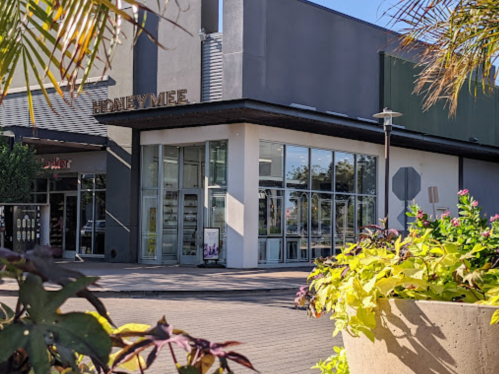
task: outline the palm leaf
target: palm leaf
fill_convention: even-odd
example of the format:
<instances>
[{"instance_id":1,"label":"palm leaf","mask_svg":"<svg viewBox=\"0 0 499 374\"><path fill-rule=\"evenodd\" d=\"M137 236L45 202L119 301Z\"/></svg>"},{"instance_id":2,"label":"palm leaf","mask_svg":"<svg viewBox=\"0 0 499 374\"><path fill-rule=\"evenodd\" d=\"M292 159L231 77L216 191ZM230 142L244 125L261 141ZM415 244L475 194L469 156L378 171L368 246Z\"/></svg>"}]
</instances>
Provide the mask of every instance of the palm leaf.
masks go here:
<instances>
[{"instance_id":1,"label":"palm leaf","mask_svg":"<svg viewBox=\"0 0 499 374\"><path fill-rule=\"evenodd\" d=\"M49 106L51 104L44 86L47 77L59 95L69 102L82 92L85 83L94 69L96 60L103 62L102 73L111 68L116 48L121 44L120 38L124 37L120 25L122 21L132 25L134 30L133 43L143 31L156 45L166 48L145 29L145 18L147 13L153 13L163 20L172 24L190 34L186 29L179 25L177 21L165 17L165 9L170 4L168 0L162 6L158 0L158 10L153 10L147 7L140 0L0 0L0 105L8 92L17 69L23 69L31 121L35 121L29 78L34 76ZM65 98L61 86L62 82L68 85L69 100ZM123 9L122 4L126 5L131 9ZM82 81L76 81L80 76ZM143 11L140 16L139 10Z\"/></svg>"},{"instance_id":2,"label":"palm leaf","mask_svg":"<svg viewBox=\"0 0 499 374\"><path fill-rule=\"evenodd\" d=\"M440 100L444 100L449 107L449 115L455 115L459 96L467 83L470 94L477 95L479 89L485 93L493 92L497 71L494 66L499 56L499 2L492 0L401 0L387 13L392 17L393 25L402 26L401 50L409 50L424 47L419 65L424 68L417 78L415 93L425 95L424 110L428 109Z\"/></svg>"}]
</instances>

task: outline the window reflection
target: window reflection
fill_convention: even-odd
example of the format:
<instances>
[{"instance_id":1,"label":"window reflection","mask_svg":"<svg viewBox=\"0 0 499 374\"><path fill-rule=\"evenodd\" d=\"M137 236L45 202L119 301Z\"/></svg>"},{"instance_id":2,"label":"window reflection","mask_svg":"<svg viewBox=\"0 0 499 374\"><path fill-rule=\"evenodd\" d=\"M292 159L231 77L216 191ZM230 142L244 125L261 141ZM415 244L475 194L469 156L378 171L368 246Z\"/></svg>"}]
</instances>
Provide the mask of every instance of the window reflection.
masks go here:
<instances>
[{"instance_id":1,"label":"window reflection","mask_svg":"<svg viewBox=\"0 0 499 374\"><path fill-rule=\"evenodd\" d=\"M260 142L259 168L260 182L260 186L265 187L283 187L283 163L284 145L277 143Z\"/></svg>"},{"instance_id":2,"label":"window reflection","mask_svg":"<svg viewBox=\"0 0 499 374\"><path fill-rule=\"evenodd\" d=\"M358 183L357 192L360 194L367 194L372 195L376 194L376 158L372 156L358 155L357 158L357 185Z\"/></svg>"},{"instance_id":3,"label":"window reflection","mask_svg":"<svg viewBox=\"0 0 499 374\"><path fill-rule=\"evenodd\" d=\"M212 141L209 143L210 149L210 163L209 167L210 171L209 176L209 186L227 186L227 155L228 143L225 139L224 141Z\"/></svg>"},{"instance_id":4,"label":"window reflection","mask_svg":"<svg viewBox=\"0 0 499 374\"><path fill-rule=\"evenodd\" d=\"M143 146L142 159L142 188L146 189L149 188L158 188L158 173L159 151L159 146L155 145L151 145L149 146Z\"/></svg>"},{"instance_id":5,"label":"window reflection","mask_svg":"<svg viewBox=\"0 0 499 374\"><path fill-rule=\"evenodd\" d=\"M286 218L286 232L287 236L286 243L286 257L289 262L297 261L308 261L308 194L301 192L286 192L285 210Z\"/></svg>"},{"instance_id":6,"label":"window reflection","mask_svg":"<svg viewBox=\"0 0 499 374\"><path fill-rule=\"evenodd\" d=\"M347 153L335 152L335 188L336 192L350 193L354 193L354 182L355 178L354 169L354 155Z\"/></svg>"},{"instance_id":7,"label":"window reflection","mask_svg":"<svg viewBox=\"0 0 499 374\"><path fill-rule=\"evenodd\" d=\"M227 193L225 189L209 189L209 212L208 223L209 227L218 228L220 229L220 239L221 243L220 248L220 259L225 259L226 249L227 236L226 227L226 209Z\"/></svg>"},{"instance_id":8,"label":"window reflection","mask_svg":"<svg viewBox=\"0 0 499 374\"><path fill-rule=\"evenodd\" d=\"M312 190L331 191L332 186L331 181L333 164L332 155L332 151L318 150L312 149L311 154L311 163L312 185Z\"/></svg>"},{"instance_id":9,"label":"window reflection","mask_svg":"<svg viewBox=\"0 0 499 374\"><path fill-rule=\"evenodd\" d=\"M369 197L361 196L357 198L357 219L358 223L357 224L359 231L362 227L375 224L376 222L375 201L375 197Z\"/></svg>"},{"instance_id":10,"label":"window reflection","mask_svg":"<svg viewBox=\"0 0 499 374\"><path fill-rule=\"evenodd\" d=\"M163 149L163 172L164 188L169 189L178 189L178 184L179 166L178 168L179 160L179 151L178 147L164 146Z\"/></svg>"},{"instance_id":11,"label":"window reflection","mask_svg":"<svg viewBox=\"0 0 499 374\"><path fill-rule=\"evenodd\" d=\"M259 184L261 188L259 192L259 263L269 263L269 247L274 245L276 257L279 253L285 262L304 262L317 257L326 257L332 255L334 250L355 241L358 237L358 228L375 222L376 214L376 176L377 160L375 156L360 155L261 141L259 165L260 173ZM284 158L285 182L282 185L282 162ZM271 185L274 189L265 189Z\"/></svg>"},{"instance_id":12,"label":"window reflection","mask_svg":"<svg viewBox=\"0 0 499 374\"><path fill-rule=\"evenodd\" d=\"M309 152L308 148L299 147L293 146L286 146L286 187L290 188L301 189L307 189L308 187L309 171L308 167L309 161Z\"/></svg>"},{"instance_id":13,"label":"window reflection","mask_svg":"<svg viewBox=\"0 0 499 374\"><path fill-rule=\"evenodd\" d=\"M187 147L183 148L184 152L183 169L183 188L187 189L192 188L196 189L198 188L202 188L204 183L204 173L205 151L205 145L201 146L195 146Z\"/></svg>"},{"instance_id":14,"label":"window reflection","mask_svg":"<svg viewBox=\"0 0 499 374\"><path fill-rule=\"evenodd\" d=\"M344 245L355 241L354 222L354 218L355 196L343 195L337 195L335 199L335 228L337 243Z\"/></svg>"}]
</instances>

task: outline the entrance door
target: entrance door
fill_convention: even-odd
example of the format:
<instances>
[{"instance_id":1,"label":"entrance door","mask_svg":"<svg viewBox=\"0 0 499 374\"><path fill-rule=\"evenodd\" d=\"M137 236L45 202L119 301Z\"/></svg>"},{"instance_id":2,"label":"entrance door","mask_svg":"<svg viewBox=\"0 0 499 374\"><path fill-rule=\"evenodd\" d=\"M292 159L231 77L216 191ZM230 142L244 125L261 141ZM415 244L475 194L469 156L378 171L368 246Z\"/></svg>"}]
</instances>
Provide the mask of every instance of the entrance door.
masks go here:
<instances>
[{"instance_id":1,"label":"entrance door","mask_svg":"<svg viewBox=\"0 0 499 374\"><path fill-rule=\"evenodd\" d=\"M65 252L70 251L76 252L77 245L77 215L78 211L77 206L77 202L78 198L76 193L65 193L65 206L64 229L64 245L63 247Z\"/></svg>"},{"instance_id":2,"label":"entrance door","mask_svg":"<svg viewBox=\"0 0 499 374\"><path fill-rule=\"evenodd\" d=\"M63 257L72 258L76 250L77 220L77 194L72 192L50 193L50 244L53 248L58 249L62 252Z\"/></svg>"},{"instance_id":3,"label":"entrance door","mask_svg":"<svg viewBox=\"0 0 499 374\"><path fill-rule=\"evenodd\" d=\"M199 264L202 244L202 206L203 206L200 192L181 192L180 201L181 213L179 242L180 254L180 264Z\"/></svg>"}]
</instances>

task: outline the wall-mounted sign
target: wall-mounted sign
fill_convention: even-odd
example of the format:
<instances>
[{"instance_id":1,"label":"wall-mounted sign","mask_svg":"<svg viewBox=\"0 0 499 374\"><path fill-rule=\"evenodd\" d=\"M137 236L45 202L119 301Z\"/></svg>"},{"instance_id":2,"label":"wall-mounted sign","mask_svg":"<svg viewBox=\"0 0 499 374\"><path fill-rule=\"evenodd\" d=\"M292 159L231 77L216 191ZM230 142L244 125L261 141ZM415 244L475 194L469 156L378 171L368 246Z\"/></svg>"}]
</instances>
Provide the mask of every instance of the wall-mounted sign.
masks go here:
<instances>
[{"instance_id":1,"label":"wall-mounted sign","mask_svg":"<svg viewBox=\"0 0 499 374\"><path fill-rule=\"evenodd\" d=\"M43 164L43 168L46 169L56 170L63 169L70 169L71 167L72 160L70 159L62 159L58 157L54 157L53 159L49 160L44 160L46 159L40 157L39 162Z\"/></svg>"},{"instance_id":2,"label":"wall-mounted sign","mask_svg":"<svg viewBox=\"0 0 499 374\"><path fill-rule=\"evenodd\" d=\"M134 110L139 109L180 105L184 105L188 103L187 98L187 89L179 89L170 91L162 92L157 96L152 93L122 97L111 99L93 101L93 115Z\"/></svg>"},{"instance_id":3,"label":"wall-mounted sign","mask_svg":"<svg viewBox=\"0 0 499 374\"><path fill-rule=\"evenodd\" d=\"M204 261L213 260L218 261L220 257L220 248L219 250L220 242L220 228L204 228L204 246L203 257Z\"/></svg>"}]
</instances>

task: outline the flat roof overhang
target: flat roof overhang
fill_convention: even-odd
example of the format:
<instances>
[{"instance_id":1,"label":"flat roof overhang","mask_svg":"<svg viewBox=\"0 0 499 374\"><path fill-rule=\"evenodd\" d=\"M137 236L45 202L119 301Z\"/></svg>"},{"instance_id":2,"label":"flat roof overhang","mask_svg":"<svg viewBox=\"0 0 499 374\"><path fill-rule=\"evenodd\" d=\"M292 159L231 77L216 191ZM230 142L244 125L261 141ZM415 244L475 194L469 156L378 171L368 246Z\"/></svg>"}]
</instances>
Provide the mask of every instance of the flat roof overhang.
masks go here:
<instances>
[{"instance_id":1,"label":"flat roof overhang","mask_svg":"<svg viewBox=\"0 0 499 374\"><path fill-rule=\"evenodd\" d=\"M384 132L382 126L370 121L276 104L250 99L239 99L235 100L198 103L179 106L152 108L122 112L101 114L95 116L96 120L103 124L136 129L142 131L240 123L248 123L349 139L369 142L379 144L384 144ZM421 150L489 161L499 162L499 148L424 134L404 129L394 128L391 138L392 146Z\"/></svg>"},{"instance_id":2,"label":"flat roof overhang","mask_svg":"<svg viewBox=\"0 0 499 374\"><path fill-rule=\"evenodd\" d=\"M105 150L107 143L107 137L91 135L65 132L34 128L36 127L12 126L1 128L5 132L12 132L16 140L20 140L25 144L32 146L36 151L38 155L46 154L83 152L100 151Z\"/></svg>"}]
</instances>

